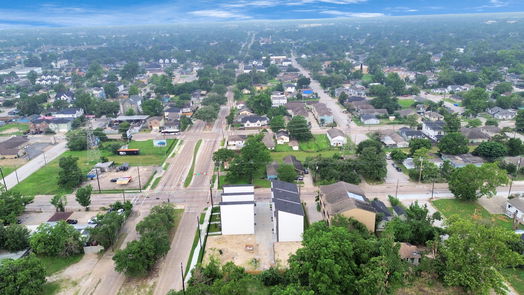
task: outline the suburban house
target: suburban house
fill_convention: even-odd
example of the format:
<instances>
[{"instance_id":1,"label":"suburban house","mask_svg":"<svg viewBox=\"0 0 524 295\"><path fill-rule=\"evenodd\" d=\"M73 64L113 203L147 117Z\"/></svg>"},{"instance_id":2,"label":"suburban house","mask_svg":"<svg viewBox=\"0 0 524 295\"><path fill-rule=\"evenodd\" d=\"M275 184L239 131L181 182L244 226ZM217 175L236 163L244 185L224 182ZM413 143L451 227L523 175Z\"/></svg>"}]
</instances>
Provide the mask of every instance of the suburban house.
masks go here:
<instances>
[{"instance_id":1,"label":"suburban house","mask_svg":"<svg viewBox=\"0 0 524 295\"><path fill-rule=\"evenodd\" d=\"M339 147L344 145L347 144L347 139L344 133L339 129L335 128L332 128L327 131L327 136L330 142L331 146Z\"/></svg>"},{"instance_id":2,"label":"suburban house","mask_svg":"<svg viewBox=\"0 0 524 295\"><path fill-rule=\"evenodd\" d=\"M57 100L61 100L69 102L71 102L73 101L75 97L73 92L71 91L67 91L63 92L58 92L55 96L55 101Z\"/></svg>"},{"instance_id":3,"label":"suburban house","mask_svg":"<svg viewBox=\"0 0 524 295\"><path fill-rule=\"evenodd\" d=\"M271 132L266 132L263 137L262 141L266 147L267 148L270 150L273 150L275 147L276 146L274 138L274 134Z\"/></svg>"},{"instance_id":4,"label":"suburban house","mask_svg":"<svg viewBox=\"0 0 524 295\"><path fill-rule=\"evenodd\" d=\"M409 146L409 144L402 136L398 134L393 130L385 130L380 132L380 139L383 144L388 147L405 148Z\"/></svg>"},{"instance_id":5,"label":"suburban house","mask_svg":"<svg viewBox=\"0 0 524 295\"><path fill-rule=\"evenodd\" d=\"M284 93L278 92L273 92L271 95L272 108L273 107L277 107L285 105L287 103L287 99Z\"/></svg>"},{"instance_id":6,"label":"suburban house","mask_svg":"<svg viewBox=\"0 0 524 295\"><path fill-rule=\"evenodd\" d=\"M227 149L234 150L240 150L244 145L247 138L247 136L243 135L230 135L227 141Z\"/></svg>"},{"instance_id":7,"label":"suburban house","mask_svg":"<svg viewBox=\"0 0 524 295\"><path fill-rule=\"evenodd\" d=\"M385 229L387 222L388 222L393 219L393 216L391 212L382 201L376 199L372 201L371 200L371 205L375 210L377 214L377 223L378 221L376 228L377 231L382 231Z\"/></svg>"},{"instance_id":8,"label":"suburban house","mask_svg":"<svg viewBox=\"0 0 524 295\"><path fill-rule=\"evenodd\" d=\"M399 255L401 259L406 261L414 265L418 265L422 256L417 246L411 245L412 244L401 242L403 243L400 243Z\"/></svg>"},{"instance_id":9,"label":"suburban house","mask_svg":"<svg viewBox=\"0 0 524 295\"><path fill-rule=\"evenodd\" d=\"M417 112L415 110L411 109L403 109L405 110L400 110L396 112L398 113L400 118L404 118L413 115L417 115Z\"/></svg>"},{"instance_id":10,"label":"suburban house","mask_svg":"<svg viewBox=\"0 0 524 295\"><path fill-rule=\"evenodd\" d=\"M363 109L359 111L360 115L373 114L371 115L380 116L388 116L388 113L386 109L378 109L372 108L374 109Z\"/></svg>"},{"instance_id":11,"label":"suburban house","mask_svg":"<svg viewBox=\"0 0 524 295\"><path fill-rule=\"evenodd\" d=\"M290 140L288 144L292 149L292 150L297 151L299 150L299 144L297 140Z\"/></svg>"},{"instance_id":12,"label":"suburban house","mask_svg":"<svg viewBox=\"0 0 524 295\"><path fill-rule=\"evenodd\" d=\"M517 112L513 110L503 110L498 112L493 115L494 118L500 120L510 120L515 118Z\"/></svg>"},{"instance_id":13,"label":"suburban house","mask_svg":"<svg viewBox=\"0 0 524 295\"><path fill-rule=\"evenodd\" d=\"M50 129L56 133L66 133L71 130L72 130L72 123L74 119L70 118L54 118L48 121L48 125L49 129Z\"/></svg>"},{"instance_id":14,"label":"suburban house","mask_svg":"<svg viewBox=\"0 0 524 295\"><path fill-rule=\"evenodd\" d=\"M255 232L255 215L254 208L255 204L254 199L254 185L224 185L220 203L221 231L223 235L254 234Z\"/></svg>"},{"instance_id":15,"label":"suburban house","mask_svg":"<svg viewBox=\"0 0 524 295\"><path fill-rule=\"evenodd\" d=\"M300 200L298 188L296 184L276 180L272 180L271 183L272 200L274 211L274 225L277 241L279 242L302 241L302 236L304 229L304 210Z\"/></svg>"},{"instance_id":16,"label":"suburban house","mask_svg":"<svg viewBox=\"0 0 524 295\"><path fill-rule=\"evenodd\" d=\"M0 143L0 159L9 159L21 157L25 154L25 148L29 139L25 136L14 136Z\"/></svg>"},{"instance_id":17,"label":"suburban house","mask_svg":"<svg viewBox=\"0 0 524 295\"><path fill-rule=\"evenodd\" d=\"M322 214L325 220L329 222L335 215L339 214L345 217L351 217L364 224L370 232L375 232L375 222L376 214L375 210L370 204L363 191L359 186L341 181L333 184L320 186L320 196L319 200Z\"/></svg>"},{"instance_id":18,"label":"suburban house","mask_svg":"<svg viewBox=\"0 0 524 295\"><path fill-rule=\"evenodd\" d=\"M289 93L291 94L295 93L296 89L296 85L294 84L289 83L284 85L283 85L285 93Z\"/></svg>"},{"instance_id":19,"label":"suburban house","mask_svg":"<svg viewBox=\"0 0 524 295\"><path fill-rule=\"evenodd\" d=\"M428 111L430 112L425 112L424 115L425 118L431 121L442 121L444 118L444 116L438 113L433 111Z\"/></svg>"},{"instance_id":20,"label":"suburban house","mask_svg":"<svg viewBox=\"0 0 524 295\"><path fill-rule=\"evenodd\" d=\"M421 131L412 129L407 127L403 127L399 129L398 132L404 139L408 141L412 139L419 138L425 138L425 135Z\"/></svg>"},{"instance_id":21,"label":"suburban house","mask_svg":"<svg viewBox=\"0 0 524 295\"><path fill-rule=\"evenodd\" d=\"M277 144L285 144L289 142L290 140L288 132L285 130L281 130L277 132L276 135Z\"/></svg>"},{"instance_id":22,"label":"suburban house","mask_svg":"<svg viewBox=\"0 0 524 295\"><path fill-rule=\"evenodd\" d=\"M306 118L307 120L308 114L305 103L293 101L294 102L290 102L286 103L286 108L291 116L293 117L296 116L302 116Z\"/></svg>"},{"instance_id":23,"label":"suburban house","mask_svg":"<svg viewBox=\"0 0 524 295\"><path fill-rule=\"evenodd\" d=\"M332 124L334 120L333 115L330 109L323 103L316 103L312 105L312 112L315 117L317 120L320 126L329 125L327 124Z\"/></svg>"},{"instance_id":24,"label":"suburban house","mask_svg":"<svg viewBox=\"0 0 524 295\"><path fill-rule=\"evenodd\" d=\"M173 106L168 106L164 111L164 116L166 119L174 116L179 117L182 112L181 108Z\"/></svg>"},{"instance_id":25,"label":"suburban house","mask_svg":"<svg viewBox=\"0 0 524 295\"><path fill-rule=\"evenodd\" d=\"M471 164L476 166L479 167L484 163L484 160L480 157L474 156L470 154L456 155L449 155L443 154L441 157L443 161L448 161L456 168L461 168L467 165Z\"/></svg>"},{"instance_id":26,"label":"suburban house","mask_svg":"<svg viewBox=\"0 0 524 295\"><path fill-rule=\"evenodd\" d=\"M278 169L279 165L278 162L274 161L273 162L267 165L266 168L266 176L268 180L277 179L278 177Z\"/></svg>"},{"instance_id":27,"label":"suburban house","mask_svg":"<svg viewBox=\"0 0 524 295\"><path fill-rule=\"evenodd\" d=\"M422 124L422 132L429 138L437 142L440 138L444 136L444 130L445 122L443 121L438 121L424 120Z\"/></svg>"},{"instance_id":28,"label":"suburban house","mask_svg":"<svg viewBox=\"0 0 524 295\"><path fill-rule=\"evenodd\" d=\"M470 143L479 143L490 140L490 136L483 132L481 128L468 128L462 127L459 131L467 138Z\"/></svg>"},{"instance_id":29,"label":"suburban house","mask_svg":"<svg viewBox=\"0 0 524 295\"><path fill-rule=\"evenodd\" d=\"M371 114L363 114L365 115L361 115L360 118L361 122L366 125L373 125L380 124L380 121L375 115Z\"/></svg>"},{"instance_id":30,"label":"suburban house","mask_svg":"<svg viewBox=\"0 0 524 295\"><path fill-rule=\"evenodd\" d=\"M353 108L357 113L358 114L364 110L369 109L375 109L369 102L364 100L365 101L356 101L352 102L349 104L350 108Z\"/></svg>"},{"instance_id":31,"label":"suburban house","mask_svg":"<svg viewBox=\"0 0 524 295\"><path fill-rule=\"evenodd\" d=\"M142 97L137 95L133 95L126 99L122 99L120 102L120 111L122 114L126 114L129 110L133 110L134 113L137 114L142 112L142 106L141 108L142 102Z\"/></svg>"},{"instance_id":32,"label":"suburban house","mask_svg":"<svg viewBox=\"0 0 524 295\"><path fill-rule=\"evenodd\" d=\"M269 121L269 120L266 116L262 116L252 115L250 116L242 117L241 122L245 128L259 128L267 125Z\"/></svg>"},{"instance_id":33,"label":"suburban house","mask_svg":"<svg viewBox=\"0 0 524 295\"><path fill-rule=\"evenodd\" d=\"M151 117L146 120L146 123L149 129L153 131L160 131L160 128L164 126L164 117L160 116L153 116L155 117Z\"/></svg>"},{"instance_id":34,"label":"suburban house","mask_svg":"<svg viewBox=\"0 0 524 295\"><path fill-rule=\"evenodd\" d=\"M516 198L508 199L506 203L505 215L512 219L516 219L516 221L522 224L524 224L524 198L518 197L514 197Z\"/></svg>"},{"instance_id":35,"label":"suburban house","mask_svg":"<svg viewBox=\"0 0 524 295\"><path fill-rule=\"evenodd\" d=\"M296 157L292 155L289 155L283 158L284 165L285 164L290 165L294 167L297 173L301 175L304 174L305 170L305 169L302 164Z\"/></svg>"},{"instance_id":36,"label":"suburban house","mask_svg":"<svg viewBox=\"0 0 524 295\"><path fill-rule=\"evenodd\" d=\"M80 117L84 114L84 110L80 108L68 108L58 111L54 116L57 118L76 118Z\"/></svg>"}]
</instances>

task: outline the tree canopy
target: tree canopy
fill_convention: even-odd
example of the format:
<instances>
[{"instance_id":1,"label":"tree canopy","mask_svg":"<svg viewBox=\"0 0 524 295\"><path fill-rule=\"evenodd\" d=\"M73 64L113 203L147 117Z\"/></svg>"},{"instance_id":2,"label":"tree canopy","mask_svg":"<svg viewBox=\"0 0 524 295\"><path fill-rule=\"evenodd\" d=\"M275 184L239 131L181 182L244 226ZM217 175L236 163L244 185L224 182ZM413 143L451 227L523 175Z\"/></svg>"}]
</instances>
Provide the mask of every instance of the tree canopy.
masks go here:
<instances>
[{"instance_id":1,"label":"tree canopy","mask_svg":"<svg viewBox=\"0 0 524 295\"><path fill-rule=\"evenodd\" d=\"M457 168L450 176L448 184L450 190L457 199L466 200L476 200L484 196L491 197L496 193L496 188L507 183L509 179L505 170L501 170L495 163L486 163L479 167L471 164L461 168Z\"/></svg>"}]
</instances>

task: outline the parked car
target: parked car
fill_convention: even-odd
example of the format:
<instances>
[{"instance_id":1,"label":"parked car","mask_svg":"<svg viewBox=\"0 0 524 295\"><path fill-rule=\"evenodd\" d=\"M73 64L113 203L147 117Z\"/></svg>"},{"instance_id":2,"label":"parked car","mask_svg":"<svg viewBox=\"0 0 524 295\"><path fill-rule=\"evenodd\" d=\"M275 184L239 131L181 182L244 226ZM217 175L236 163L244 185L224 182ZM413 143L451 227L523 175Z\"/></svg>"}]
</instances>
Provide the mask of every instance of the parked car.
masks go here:
<instances>
[{"instance_id":1,"label":"parked car","mask_svg":"<svg viewBox=\"0 0 524 295\"><path fill-rule=\"evenodd\" d=\"M109 181L114 183L117 182L118 178L113 178Z\"/></svg>"},{"instance_id":2,"label":"parked car","mask_svg":"<svg viewBox=\"0 0 524 295\"><path fill-rule=\"evenodd\" d=\"M65 221L69 224L77 224L78 222L78 220L74 219L68 219Z\"/></svg>"}]
</instances>

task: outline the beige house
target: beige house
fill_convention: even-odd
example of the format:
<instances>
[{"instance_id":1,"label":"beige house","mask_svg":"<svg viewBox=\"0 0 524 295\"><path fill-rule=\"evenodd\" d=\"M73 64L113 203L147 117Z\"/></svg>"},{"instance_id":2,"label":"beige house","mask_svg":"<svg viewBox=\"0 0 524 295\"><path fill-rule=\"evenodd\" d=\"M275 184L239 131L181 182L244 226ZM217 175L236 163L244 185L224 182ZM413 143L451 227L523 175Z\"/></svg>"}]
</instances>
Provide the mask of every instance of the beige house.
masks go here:
<instances>
[{"instance_id":1,"label":"beige house","mask_svg":"<svg viewBox=\"0 0 524 295\"><path fill-rule=\"evenodd\" d=\"M422 258L420 251L417 246L411 245L412 244L401 242L403 243L400 243L399 255L401 259L406 261L414 265L418 265L420 262L421 256Z\"/></svg>"},{"instance_id":2,"label":"beige house","mask_svg":"<svg viewBox=\"0 0 524 295\"><path fill-rule=\"evenodd\" d=\"M376 213L366 197L364 192L359 186L341 181L330 185L320 185L320 197L319 199L324 219L330 222L331 218L338 214L349 218L353 218L364 224L369 231L374 232L375 230L375 219Z\"/></svg>"}]
</instances>

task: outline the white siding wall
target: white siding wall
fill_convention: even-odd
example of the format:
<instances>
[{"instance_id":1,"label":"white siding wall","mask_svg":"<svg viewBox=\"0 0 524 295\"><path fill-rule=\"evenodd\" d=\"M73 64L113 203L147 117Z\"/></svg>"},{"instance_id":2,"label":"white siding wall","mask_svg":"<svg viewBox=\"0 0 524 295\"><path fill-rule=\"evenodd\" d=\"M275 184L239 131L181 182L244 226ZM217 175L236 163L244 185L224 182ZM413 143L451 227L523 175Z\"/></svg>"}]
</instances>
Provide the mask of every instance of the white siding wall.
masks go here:
<instances>
[{"instance_id":1,"label":"white siding wall","mask_svg":"<svg viewBox=\"0 0 524 295\"><path fill-rule=\"evenodd\" d=\"M223 188L223 192L224 194L233 193L249 193L254 194L254 186L224 186Z\"/></svg>"},{"instance_id":2,"label":"white siding wall","mask_svg":"<svg viewBox=\"0 0 524 295\"><path fill-rule=\"evenodd\" d=\"M516 216L519 221L524 222L524 212L523 212L519 210L509 203L506 203L506 215L511 218L514 218L515 214L516 211L517 213L517 215Z\"/></svg>"},{"instance_id":3,"label":"white siding wall","mask_svg":"<svg viewBox=\"0 0 524 295\"><path fill-rule=\"evenodd\" d=\"M254 204L242 204L238 205L220 205L221 215L222 235L250 234L255 234L254 217Z\"/></svg>"},{"instance_id":4,"label":"white siding wall","mask_svg":"<svg viewBox=\"0 0 524 295\"><path fill-rule=\"evenodd\" d=\"M277 219L278 223L278 242L295 241L302 241L302 236L304 228L304 220L303 216L292 214L286 212L278 211L278 215Z\"/></svg>"},{"instance_id":5,"label":"white siding wall","mask_svg":"<svg viewBox=\"0 0 524 295\"><path fill-rule=\"evenodd\" d=\"M233 195L227 195L222 194L222 202L230 202L249 201L254 201L254 194L252 193L247 193L238 195L237 194Z\"/></svg>"}]
</instances>

